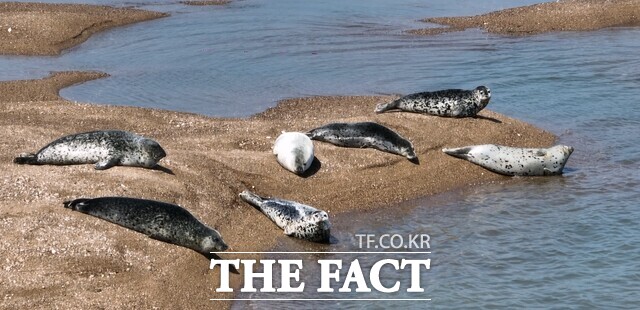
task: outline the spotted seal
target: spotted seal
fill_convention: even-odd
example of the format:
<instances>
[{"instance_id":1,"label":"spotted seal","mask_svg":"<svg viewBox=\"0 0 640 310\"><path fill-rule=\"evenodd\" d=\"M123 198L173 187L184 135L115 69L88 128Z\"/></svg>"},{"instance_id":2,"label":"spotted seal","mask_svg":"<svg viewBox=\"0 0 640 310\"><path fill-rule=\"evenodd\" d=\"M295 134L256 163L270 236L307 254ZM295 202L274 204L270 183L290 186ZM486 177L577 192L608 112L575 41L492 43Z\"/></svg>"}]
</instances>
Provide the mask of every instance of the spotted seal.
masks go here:
<instances>
[{"instance_id":1,"label":"spotted seal","mask_svg":"<svg viewBox=\"0 0 640 310\"><path fill-rule=\"evenodd\" d=\"M165 150L155 141L126 131L114 130L94 131L69 135L58 139L50 143L41 149L35 154L29 153L24 153L15 158L13 162L17 164L44 165L65 165L95 163L95 169L100 170L108 169L116 165L152 168L156 166L159 160L166 156Z\"/></svg>"},{"instance_id":2,"label":"spotted seal","mask_svg":"<svg viewBox=\"0 0 640 310\"><path fill-rule=\"evenodd\" d=\"M313 144L310 138L304 134L299 132L283 132L275 141L273 149L273 153L277 156L277 160L280 165L286 169L297 174L303 174L311 165L314 158L314 149Z\"/></svg>"},{"instance_id":3,"label":"spotted seal","mask_svg":"<svg viewBox=\"0 0 640 310\"><path fill-rule=\"evenodd\" d=\"M412 143L394 131L382 125L372 122L357 122L355 123L332 123L313 129L306 133L311 139L331 143L338 146L358 148L373 148L382 151L407 157L410 161L417 159Z\"/></svg>"},{"instance_id":4,"label":"spotted seal","mask_svg":"<svg viewBox=\"0 0 640 310\"><path fill-rule=\"evenodd\" d=\"M331 225L327 213L307 205L292 201L275 198L264 198L246 190L239 194L242 199L259 210L272 220L277 226L283 229L285 234L291 236L315 242L328 243L330 239L330 231Z\"/></svg>"},{"instance_id":5,"label":"spotted seal","mask_svg":"<svg viewBox=\"0 0 640 310\"><path fill-rule=\"evenodd\" d=\"M451 89L429 92L416 93L404 96L389 103L380 104L376 107L375 112L380 113L391 110L398 110L410 112L422 113L439 116L460 118L465 117L473 117L488 105L491 97L490 89L484 86L478 86L473 90Z\"/></svg>"},{"instance_id":6,"label":"spotted seal","mask_svg":"<svg viewBox=\"0 0 640 310\"><path fill-rule=\"evenodd\" d=\"M158 201L124 197L101 197L90 199L82 198L64 202L64 207L87 214L144 234L153 239L192 249L206 256L213 252L224 251L228 249L219 232L207 226L194 217L190 212L177 205Z\"/></svg>"},{"instance_id":7,"label":"spotted seal","mask_svg":"<svg viewBox=\"0 0 640 310\"><path fill-rule=\"evenodd\" d=\"M574 148L570 146L558 145L548 148L520 148L487 144L455 148L443 149L442 151L447 154L459 158L464 159L497 173L512 176L536 176L557 175L561 174L564 167Z\"/></svg>"}]
</instances>

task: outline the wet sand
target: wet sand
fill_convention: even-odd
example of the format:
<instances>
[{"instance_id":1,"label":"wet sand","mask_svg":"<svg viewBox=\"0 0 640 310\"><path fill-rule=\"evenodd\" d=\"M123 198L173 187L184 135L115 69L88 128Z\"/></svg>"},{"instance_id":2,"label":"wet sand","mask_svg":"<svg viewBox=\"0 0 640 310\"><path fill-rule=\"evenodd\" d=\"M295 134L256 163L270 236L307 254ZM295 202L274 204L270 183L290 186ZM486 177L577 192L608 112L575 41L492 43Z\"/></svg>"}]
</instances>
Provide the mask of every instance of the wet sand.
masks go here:
<instances>
[{"instance_id":1,"label":"wet sand","mask_svg":"<svg viewBox=\"0 0 640 310\"><path fill-rule=\"evenodd\" d=\"M94 33L115 27L166 16L168 14L127 8L114 8L106 6L71 4L57 4L4 2L0 4L0 54L11 55L58 55L63 50L77 45L85 41Z\"/></svg>"},{"instance_id":2,"label":"wet sand","mask_svg":"<svg viewBox=\"0 0 640 310\"><path fill-rule=\"evenodd\" d=\"M442 154L440 148L473 144L492 143L526 147L551 146L555 139L553 135L517 120L485 110L480 118L452 119L406 113L374 114L375 104L392 97L353 96L349 97L316 97L284 100L276 107L246 119L213 118L194 114L139 108L75 103L58 98L58 88L101 77L101 73L66 72L41 80L0 82L0 168L3 172L0 184L0 252L4 253L0 279L0 294L5 308L190 308L229 307L227 302L210 302L209 298L232 298L230 294L216 294L218 271L208 271L209 261L194 251L157 241L115 225L62 207L62 201L81 197L126 196L160 200L182 205L206 223L217 228L234 251L265 251L274 247L284 234L265 217L237 197L238 193L247 188L262 194L300 201L328 211L331 217L350 211L365 212L405 200L433 194L469 185L474 186L487 182L508 182L510 178L491 173L475 165ZM119 129L132 131L157 140L169 154L160 163L175 174L141 168L117 167L104 171L95 171L92 165L64 166L25 166L13 164L12 159L21 152L34 152L54 139L67 134L100 129ZM399 156L370 149L339 148L325 143L316 143L316 156L321 164L311 176L301 178L281 168L271 152L272 143L281 131L303 131L335 121L376 121L394 129L413 142L420 160L419 166ZM232 283L237 289L242 277L232 274ZM319 245L317 250L329 250L330 246ZM223 253L222 258L237 258Z\"/></svg>"},{"instance_id":3,"label":"wet sand","mask_svg":"<svg viewBox=\"0 0 640 310\"><path fill-rule=\"evenodd\" d=\"M422 21L439 24L449 27L428 28L408 31L409 33L423 35L433 35L447 32L464 30L470 28L480 28L492 33L507 35L531 35L549 32L562 31L586 31L612 27L619 27L640 26L640 0L619 0L615 1L603 0L564 0L502 10L481 15L466 17L447 17L427 18Z\"/></svg>"}]
</instances>

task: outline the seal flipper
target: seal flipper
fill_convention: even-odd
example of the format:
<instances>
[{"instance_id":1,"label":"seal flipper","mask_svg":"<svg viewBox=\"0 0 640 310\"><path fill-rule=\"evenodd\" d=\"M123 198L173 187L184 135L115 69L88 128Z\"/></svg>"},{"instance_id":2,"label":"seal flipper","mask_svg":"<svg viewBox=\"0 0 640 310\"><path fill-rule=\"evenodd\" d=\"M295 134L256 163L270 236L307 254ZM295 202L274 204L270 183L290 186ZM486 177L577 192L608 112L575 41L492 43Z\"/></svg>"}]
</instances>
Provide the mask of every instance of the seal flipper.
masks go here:
<instances>
[{"instance_id":1,"label":"seal flipper","mask_svg":"<svg viewBox=\"0 0 640 310\"><path fill-rule=\"evenodd\" d=\"M63 202L63 204L64 208L68 208L73 210L82 212L82 207L86 206L86 202L87 202L93 199L85 198L74 199L76 200L67 201Z\"/></svg>"},{"instance_id":2,"label":"seal flipper","mask_svg":"<svg viewBox=\"0 0 640 310\"><path fill-rule=\"evenodd\" d=\"M377 105L374 111L376 113L382 113L389 110L394 109L396 108L398 100L394 100L394 101L387 103L382 103Z\"/></svg>"},{"instance_id":3,"label":"seal flipper","mask_svg":"<svg viewBox=\"0 0 640 310\"><path fill-rule=\"evenodd\" d=\"M443 152L454 157L460 158L465 160L469 159L469 153L472 149L472 147L462 147L460 148L446 148L442 149Z\"/></svg>"},{"instance_id":4,"label":"seal flipper","mask_svg":"<svg viewBox=\"0 0 640 310\"><path fill-rule=\"evenodd\" d=\"M288 225L284 227L284 234L288 236L290 236L294 234L296 230L296 227L293 225Z\"/></svg>"},{"instance_id":5,"label":"seal flipper","mask_svg":"<svg viewBox=\"0 0 640 310\"><path fill-rule=\"evenodd\" d=\"M247 190L245 190L238 195L246 202L252 205L257 209L263 212L261 205L263 204L264 200L263 198Z\"/></svg>"},{"instance_id":6,"label":"seal flipper","mask_svg":"<svg viewBox=\"0 0 640 310\"><path fill-rule=\"evenodd\" d=\"M98 170L105 170L113 167L117 165L120 161L119 159L114 157L111 157L106 160L101 161L96 163L95 165L95 169Z\"/></svg>"},{"instance_id":7,"label":"seal flipper","mask_svg":"<svg viewBox=\"0 0 640 310\"><path fill-rule=\"evenodd\" d=\"M17 157L13 159L13 163L18 164L28 164L33 165L38 164L37 159L37 155L32 153L25 153L21 154Z\"/></svg>"}]
</instances>

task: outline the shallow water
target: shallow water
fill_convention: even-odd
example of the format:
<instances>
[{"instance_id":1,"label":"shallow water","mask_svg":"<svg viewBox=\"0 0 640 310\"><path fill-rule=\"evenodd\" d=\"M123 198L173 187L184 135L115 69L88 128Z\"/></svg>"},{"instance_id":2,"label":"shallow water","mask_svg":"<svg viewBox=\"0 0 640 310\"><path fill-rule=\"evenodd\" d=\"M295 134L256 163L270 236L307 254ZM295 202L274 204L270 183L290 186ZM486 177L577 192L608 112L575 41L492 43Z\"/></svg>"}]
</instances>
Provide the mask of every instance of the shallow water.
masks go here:
<instances>
[{"instance_id":1,"label":"shallow water","mask_svg":"<svg viewBox=\"0 0 640 310\"><path fill-rule=\"evenodd\" d=\"M292 251L320 250L357 251L355 233L425 233L431 235L432 269L423 273L424 294L361 294L357 298L432 298L426 302L404 302L409 307L464 308L481 306L495 308L548 308L552 306L574 308L633 308L639 304L640 216L640 109L640 29L610 29L592 32L571 32L512 38L493 35L474 30L431 37L403 35L402 30L425 26L415 21L422 17L473 14L531 3L527 1L456 1L395 1L238 1L226 7L189 7L161 0L143 8L172 12L172 17L103 32L59 57L0 57L0 80L40 77L53 70L101 70L113 76L63 90L61 95L74 100L161 108L222 116L245 116L264 110L283 98L311 95L401 93L448 88L471 88L483 84L491 87L493 95L489 109L527 121L558 134L559 142L576 147L563 176L546 178L520 178L505 184L489 184L394 206L393 218L386 209L374 214L347 215L333 219L336 244L327 249L284 238L277 250ZM398 304L342 301L335 304L347 308L386 308ZM257 308L273 305L273 301L256 301L235 305ZM313 304L295 301L277 304L286 309ZM313 272L307 272L307 283L313 285ZM251 297L273 298L272 294L256 294ZM347 259L345 254L322 257ZM131 2L113 1L117 5L131 5ZM323 298L310 293L301 297ZM368 256L367 260L378 260L381 256ZM355 297L335 294L332 298Z\"/></svg>"}]
</instances>

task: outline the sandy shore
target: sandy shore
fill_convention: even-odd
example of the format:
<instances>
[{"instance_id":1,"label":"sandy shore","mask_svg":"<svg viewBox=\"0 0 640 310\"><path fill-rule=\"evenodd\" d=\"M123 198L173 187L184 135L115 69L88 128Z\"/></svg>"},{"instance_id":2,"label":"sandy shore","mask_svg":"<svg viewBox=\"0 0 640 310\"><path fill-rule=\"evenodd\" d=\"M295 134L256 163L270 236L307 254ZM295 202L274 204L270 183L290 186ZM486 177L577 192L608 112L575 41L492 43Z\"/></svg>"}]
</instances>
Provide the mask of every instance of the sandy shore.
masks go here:
<instances>
[{"instance_id":1,"label":"sandy shore","mask_svg":"<svg viewBox=\"0 0 640 310\"><path fill-rule=\"evenodd\" d=\"M60 54L62 50L75 46L85 41L94 33L115 27L166 16L168 14L127 8L115 8L104 6L69 4L57 4L5 2L0 4L0 54L19 55L55 55Z\"/></svg>"},{"instance_id":2,"label":"sandy shore","mask_svg":"<svg viewBox=\"0 0 640 310\"><path fill-rule=\"evenodd\" d=\"M429 28L409 31L409 33L424 35L431 35L454 31L459 31L470 28L481 28L492 33L508 35L530 35L558 31L583 31L614 27L640 26L640 0L564 0L556 2L551 2L502 10L481 15L466 17L447 17L429 18L422 20L425 22L441 24L449 27Z\"/></svg>"},{"instance_id":3,"label":"sandy shore","mask_svg":"<svg viewBox=\"0 0 640 310\"><path fill-rule=\"evenodd\" d=\"M58 97L58 88L101 77L100 73L66 72L41 80L0 82L0 168L3 172L0 184L0 250L3 254L0 272L0 294L5 308L152 308L202 308L214 306L209 298L231 298L214 292L219 274L208 271L208 260L193 251L150 239L140 234L61 207L66 199L112 195L148 198L181 204L205 222L217 228L235 251L266 251L284 234L265 217L238 199L237 194L248 187L260 193L304 202L328 211L331 217L343 212L379 208L404 200L437 193L465 185L510 179L486 171L472 164L441 154L440 148L473 144L492 143L529 147L550 146L554 140L554 135L514 119L485 110L476 119L451 119L404 113L373 114L374 105L391 97L319 97L285 100L276 107L247 119L212 118L193 114L139 108L107 106L68 102ZM12 159L21 152L36 151L50 141L66 134L109 128L127 130L157 139L169 154L161 163L176 174L138 168L117 167L104 171L95 171L91 165L69 166L23 166L12 164ZM280 131L303 131L329 122L374 120L393 128L413 142L421 162L416 165L401 157L369 149L349 149L316 142L316 155L322 165L315 174L303 179L281 168L270 151L272 144ZM239 287L241 276L232 276L233 285ZM222 258L235 258L223 253Z\"/></svg>"}]
</instances>

